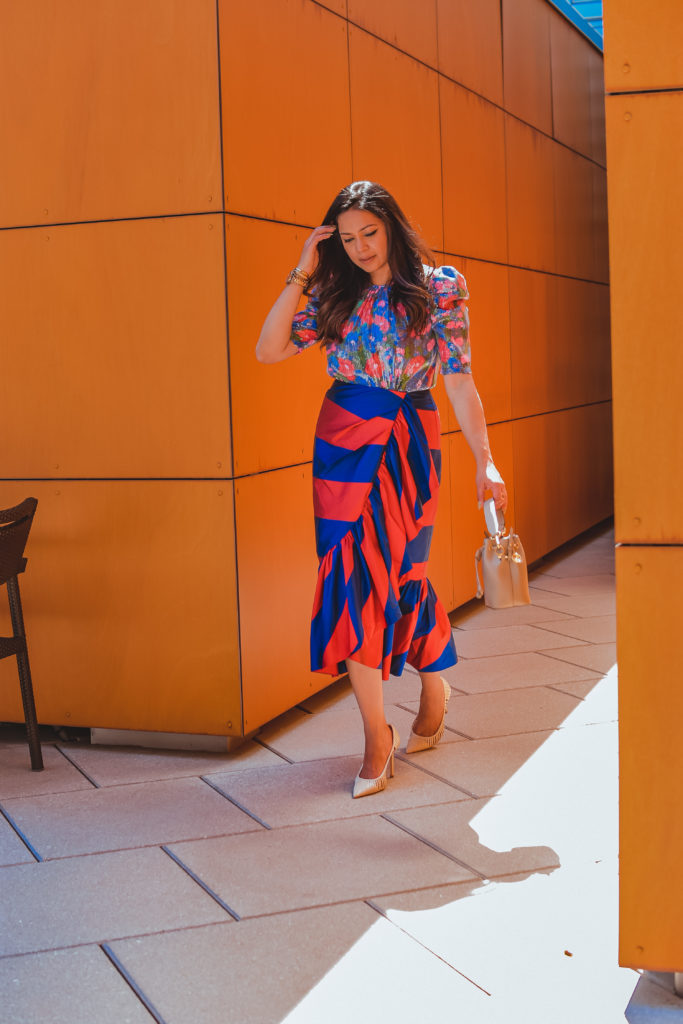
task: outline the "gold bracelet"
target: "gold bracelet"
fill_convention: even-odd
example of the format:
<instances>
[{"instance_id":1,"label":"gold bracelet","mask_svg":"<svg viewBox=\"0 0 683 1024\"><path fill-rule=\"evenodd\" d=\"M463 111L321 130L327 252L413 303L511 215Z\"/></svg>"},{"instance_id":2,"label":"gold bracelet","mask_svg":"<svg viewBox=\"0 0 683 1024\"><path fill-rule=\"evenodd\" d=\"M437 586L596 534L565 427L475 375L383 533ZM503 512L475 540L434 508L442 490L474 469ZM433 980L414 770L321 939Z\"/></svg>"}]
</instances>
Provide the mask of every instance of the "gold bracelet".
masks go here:
<instances>
[{"instance_id":1,"label":"gold bracelet","mask_svg":"<svg viewBox=\"0 0 683 1024\"><path fill-rule=\"evenodd\" d=\"M311 275L304 272L297 267L295 267L290 273L286 280L286 284L295 283L305 288L310 280Z\"/></svg>"}]
</instances>

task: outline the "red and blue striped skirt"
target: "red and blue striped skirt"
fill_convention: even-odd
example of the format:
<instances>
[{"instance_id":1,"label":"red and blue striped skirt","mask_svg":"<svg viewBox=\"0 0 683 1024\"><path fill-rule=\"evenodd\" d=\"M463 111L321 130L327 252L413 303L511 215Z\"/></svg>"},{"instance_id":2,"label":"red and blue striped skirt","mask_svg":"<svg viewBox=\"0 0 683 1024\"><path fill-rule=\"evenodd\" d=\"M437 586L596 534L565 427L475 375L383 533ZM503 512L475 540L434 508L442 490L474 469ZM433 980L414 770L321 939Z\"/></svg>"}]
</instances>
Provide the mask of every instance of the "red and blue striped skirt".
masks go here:
<instances>
[{"instance_id":1,"label":"red and blue striped skirt","mask_svg":"<svg viewBox=\"0 0 683 1024\"><path fill-rule=\"evenodd\" d=\"M311 626L311 670L334 675L346 672L346 658L382 670L382 679L401 674L406 661L419 671L440 671L457 663L450 622L426 575L426 570L438 499L441 465L439 414L430 391L400 392L378 387L335 381L325 396L316 427L313 464L315 529L319 566Z\"/></svg>"}]
</instances>

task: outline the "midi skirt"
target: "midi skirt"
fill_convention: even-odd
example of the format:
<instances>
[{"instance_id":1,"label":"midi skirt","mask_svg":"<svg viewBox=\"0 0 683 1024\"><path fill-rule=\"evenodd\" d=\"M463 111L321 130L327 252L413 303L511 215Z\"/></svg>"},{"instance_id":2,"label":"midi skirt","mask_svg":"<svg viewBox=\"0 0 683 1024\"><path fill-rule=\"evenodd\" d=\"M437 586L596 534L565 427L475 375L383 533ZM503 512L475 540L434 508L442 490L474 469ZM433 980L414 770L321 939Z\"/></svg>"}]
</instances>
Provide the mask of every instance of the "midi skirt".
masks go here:
<instances>
[{"instance_id":1,"label":"midi skirt","mask_svg":"<svg viewBox=\"0 0 683 1024\"><path fill-rule=\"evenodd\" d=\"M430 391L403 392L336 380L326 393L316 426L313 462L315 531L319 565L311 625L311 670L336 676L346 671L346 658L381 670L383 679L401 674L406 662L419 671L441 671L457 662L450 621L426 574L441 474L440 429L438 411Z\"/></svg>"}]
</instances>

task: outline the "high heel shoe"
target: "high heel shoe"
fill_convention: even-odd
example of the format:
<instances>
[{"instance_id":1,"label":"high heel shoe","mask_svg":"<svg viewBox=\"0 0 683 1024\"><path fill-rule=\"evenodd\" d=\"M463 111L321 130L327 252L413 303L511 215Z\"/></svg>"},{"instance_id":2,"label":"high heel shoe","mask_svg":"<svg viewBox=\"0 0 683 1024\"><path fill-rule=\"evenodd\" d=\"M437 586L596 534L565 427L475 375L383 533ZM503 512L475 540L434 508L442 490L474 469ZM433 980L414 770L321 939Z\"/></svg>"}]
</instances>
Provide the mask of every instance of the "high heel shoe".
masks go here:
<instances>
[{"instance_id":1,"label":"high heel shoe","mask_svg":"<svg viewBox=\"0 0 683 1024\"><path fill-rule=\"evenodd\" d=\"M394 756L400 742L400 738L398 733L394 726L390 724L390 728L392 733L392 745L384 767L382 773L376 778L369 779L360 777L360 773L355 777L352 794L353 798L358 798L369 795L382 790L386 787L387 779L393 777L394 773Z\"/></svg>"},{"instance_id":2,"label":"high heel shoe","mask_svg":"<svg viewBox=\"0 0 683 1024\"><path fill-rule=\"evenodd\" d=\"M440 724L436 732L430 736L423 736L416 733L413 728L406 746L406 753L411 753L430 748L436 746L443 736L445 725L445 719L449 700L451 693L451 689L447 681L442 678L444 693L444 710Z\"/></svg>"}]
</instances>

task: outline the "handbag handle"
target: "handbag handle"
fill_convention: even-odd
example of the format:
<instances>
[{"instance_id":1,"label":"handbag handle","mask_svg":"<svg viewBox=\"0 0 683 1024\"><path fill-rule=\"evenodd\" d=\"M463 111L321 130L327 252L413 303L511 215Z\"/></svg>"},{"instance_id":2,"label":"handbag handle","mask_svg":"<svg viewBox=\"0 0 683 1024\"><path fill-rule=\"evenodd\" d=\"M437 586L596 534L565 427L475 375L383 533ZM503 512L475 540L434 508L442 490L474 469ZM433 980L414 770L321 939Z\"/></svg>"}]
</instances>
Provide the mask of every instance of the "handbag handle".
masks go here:
<instances>
[{"instance_id":1,"label":"handbag handle","mask_svg":"<svg viewBox=\"0 0 683 1024\"><path fill-rule=\"evenodd\" d=\"M479 573L479 566L478 564L482 558L484 550L484 545L481 546L475 554L475 573L477 586L476 593L476 598L480 599L484 596Z\"/></svg>"}]
</instances>

